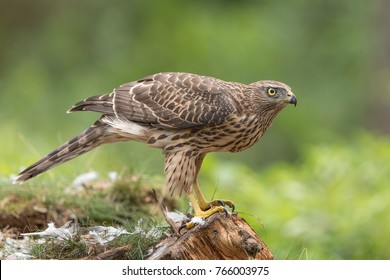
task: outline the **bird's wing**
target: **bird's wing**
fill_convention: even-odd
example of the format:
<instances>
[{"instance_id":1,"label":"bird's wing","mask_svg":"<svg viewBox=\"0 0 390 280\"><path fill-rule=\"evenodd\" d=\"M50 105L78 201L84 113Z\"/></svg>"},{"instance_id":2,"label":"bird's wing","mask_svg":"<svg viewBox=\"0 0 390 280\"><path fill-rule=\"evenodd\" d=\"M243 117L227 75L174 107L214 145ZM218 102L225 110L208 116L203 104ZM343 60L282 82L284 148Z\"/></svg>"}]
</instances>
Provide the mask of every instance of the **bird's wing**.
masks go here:
<instances>
[{"instance_id":1,"label":"bird's wing","mask_svg":"<svg viewBox=\"0 0 390 280\"><path fill-rule=\"evenodd\" d=\"M215 78L186 73L160 73L154 75L148 76L140 80L124 84L115 89L111 94L91 97L73 106L69 111L88 110L101 112L105 114L114 114L120 118L143 124L172 129L184 129L207 125L215 125L222 122L230 115L234 112L240 111L240 106L233 96L233 92L244 85L233 83L224 82Z\"/></svg>"},{"instance_id":2,"label":"bird's wing","mask_svg":"<svg viewBox=\"0 0 390 280\"><path fill-rule=\"evenodd\" d=\"M113 93L109 93L111 94L96 95L85 99L77 103L70 108L67 112L69 113L77 111L90 111L99 112L108 115L114 115L113 104Z\"/></svg>"}]
</instances>

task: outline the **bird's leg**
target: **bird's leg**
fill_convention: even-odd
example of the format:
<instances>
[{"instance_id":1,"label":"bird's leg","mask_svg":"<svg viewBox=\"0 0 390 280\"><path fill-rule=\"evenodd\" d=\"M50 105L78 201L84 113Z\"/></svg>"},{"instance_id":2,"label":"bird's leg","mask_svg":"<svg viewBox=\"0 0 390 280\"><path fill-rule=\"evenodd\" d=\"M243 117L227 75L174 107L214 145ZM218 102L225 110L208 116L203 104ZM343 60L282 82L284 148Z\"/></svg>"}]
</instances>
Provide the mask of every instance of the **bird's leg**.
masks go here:
<instances>
[{"instance_id":1,"label":"bird's leg","mask_svg":"<svg viewBox=\"0 0 390 280\"><path fill-rule=\"evenodd\" d=\"M196 165L195 180L193 183L192 190L189 194L189 198L191 203L194 210L194 216L197 217L206 218L218 212L225 212L227 216L229 213L226 208L226 205L232 208L232 213L234 210L234 205L232 201L228 200L219 200L207 201L204 197L199 187L197 179L202 162L204 158L204 155L199 155L196 160L195 165ZM179 231L184 227L189 229L195 226L195 223L192 219L191 221L182 226ZM193 190L195 192L196 198L194 195Z\"/></svg>"},{"instance_id":2,"label":"bird's leg","mask_svg":"<svg viewBox=\"0 0 390 280\"><path fill-rule=\"evenodd\" d=\"M228 213L226 209L225 206L221 205L215 206L211 208L210 207L206 210L202 210L199 205L193 193L190 193L189 196L190 201L194 210L194 215L195 217L206 218L218 212L225 212L227 215ZM190 219L192 220L183 225L179 228L179 232L184 228L189 229L193 228L197 223L194 219Z\"/></svg>"},{"instance_id":3,"label":"bird's leg","mask_svg":"<svg viewBox=\"0 0 390 280\"><path fill-rule=\"evenodd\" d=\"M195 162L196 168L195 179L193 183L193 189L195 192L197 198L198 204L201 210L205 211L213 207L220 206L225 206L225 205L229 206L232 210L233 213L235 207L233 202L229 200L217 200L207 201L204 197L199 187L197 178L204 158L205 156L206 155L202 154L197 157L196 162L196 164Z\"/></svg>"},{"instance_id":4,"label":"bird's leg","mask_svg":"<svg viewBox=\"0 0 390 280\"><path fill-rule=\"evenodd\" d=\"M217 212L222 212L226 210L223 205L219 205L211 208L209 208L206 210L202 210L199 205L199 203L196 199L194 195L194 194L190 193L189 196L190 201L194 210L194 216L199 217L206 218L212 215Z\"/></svg>"},{"instance_id":5,"label":"bird's leg","mask_svg":"<svg viewBox=\"0 0 390 280\"><path fill-rule=\"evenodd\" d=\"M189 199L191 203L194 210L194 216L197 217L206 218L218 212L225 212L227 216L229 213L225 206L226 204L234 210L234 205L232 201L228 200L220 200L206 201L198 186L196 181L193 186L197 199L196 199L192 191L189 195ZM192 229L195 225L197 223L192 220L184 225L179 229L179 233L182 228Z\"/></svg>"},{"instance_id":6,"label":"bird's leg","mask_svg":"<svg viewBox=\"0 0 390 280\"><path fill-rule=\"evenodd\" d=\"M233 213L235 207L233 202L230 200L223 200L219 199L210 201L207 201L204 197L199 187L197 180L196 180L193 185L193 189L195 192L197 199L197 204L201 210L205 211L214 207L223 206L228 205L232 210Z\"/></svg>"}]
</instances>

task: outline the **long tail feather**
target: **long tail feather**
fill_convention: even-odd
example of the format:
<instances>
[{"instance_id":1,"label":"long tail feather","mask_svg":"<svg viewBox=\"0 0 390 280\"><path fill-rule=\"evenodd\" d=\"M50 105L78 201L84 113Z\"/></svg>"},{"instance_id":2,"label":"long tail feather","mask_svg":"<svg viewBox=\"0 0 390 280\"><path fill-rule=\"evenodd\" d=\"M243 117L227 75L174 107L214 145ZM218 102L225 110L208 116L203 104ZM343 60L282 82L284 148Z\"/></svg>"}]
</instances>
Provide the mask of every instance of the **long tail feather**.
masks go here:
<instances>
[{"instance_id":1,"label":"long tail feather","mask_svg":"<svg viewBox=\"0 0 390 280\"><path fill-rule=\"evenodd\" d=\"M110 136L108 132L108 125L102 123L98 121L92 126L67 142L62 145L18 174L13 183L22 183L56 166L81 155L107 142L106 136Z\"/></svg>"}]
</instances>

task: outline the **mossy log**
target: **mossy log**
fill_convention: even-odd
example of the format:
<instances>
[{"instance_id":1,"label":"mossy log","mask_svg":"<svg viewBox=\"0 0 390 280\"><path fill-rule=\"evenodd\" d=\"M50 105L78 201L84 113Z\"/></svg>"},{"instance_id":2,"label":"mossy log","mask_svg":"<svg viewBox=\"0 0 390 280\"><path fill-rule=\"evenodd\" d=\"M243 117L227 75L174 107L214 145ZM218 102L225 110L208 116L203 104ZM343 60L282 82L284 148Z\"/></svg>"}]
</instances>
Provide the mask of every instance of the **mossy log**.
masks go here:
<instances>
[{"instance_id":1,"label":"mossy log","mask_svg":"<svg viewBox=\"0 0 390 280\"><path fill-rule=\"evenodd\" d=\"M218 213L208 218L204 224L198 225L179 236L170 236L164 239L155 246L155 250L149 259L160 260L255 260L269 260L273 259L273 255L265 244L244 219L235 214L226 217L225 213Z\"/></svg>"}]
</instances>

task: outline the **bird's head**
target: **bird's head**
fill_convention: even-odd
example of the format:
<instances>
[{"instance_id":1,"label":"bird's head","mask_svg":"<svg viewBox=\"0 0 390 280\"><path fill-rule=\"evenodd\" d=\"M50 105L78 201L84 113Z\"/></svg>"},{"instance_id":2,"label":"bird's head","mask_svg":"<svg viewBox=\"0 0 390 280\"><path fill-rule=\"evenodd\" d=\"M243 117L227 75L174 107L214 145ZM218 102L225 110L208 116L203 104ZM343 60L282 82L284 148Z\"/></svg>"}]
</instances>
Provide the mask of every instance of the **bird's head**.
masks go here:
<instances>
[{"instance_id":1,"label":"bird's head","mask_svg":"<svg viewBox=\"0 0 390 280\"><path fill-rule=\"evenodd\" d=\"M252 108L258 112L271 111L279 112L282 109L289 104L297 105L297 100L295 96L292 92L290 87L283 83L276 81L267 80L265 81L260 81L250 84L254 90L251 92L250 97L252 104Z\"/></svg>"}]
</instances>

